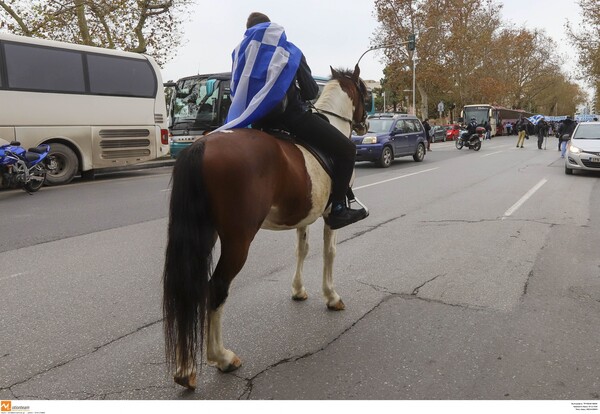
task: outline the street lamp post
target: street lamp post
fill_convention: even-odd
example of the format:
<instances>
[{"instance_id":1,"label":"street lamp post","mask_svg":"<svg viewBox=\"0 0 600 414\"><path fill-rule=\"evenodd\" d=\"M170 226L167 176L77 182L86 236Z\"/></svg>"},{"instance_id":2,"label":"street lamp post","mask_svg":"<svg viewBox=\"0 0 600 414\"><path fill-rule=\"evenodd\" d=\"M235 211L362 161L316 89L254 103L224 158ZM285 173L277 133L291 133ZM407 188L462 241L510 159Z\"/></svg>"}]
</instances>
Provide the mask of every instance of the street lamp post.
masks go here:
<instances>
[{"instance_id":1,"label":"street lamp post","mask_svg":"<svg viewBox=\"0 0 600 414\"><path fill-rule=\"evenodd\" d=\"M412 94L414 91L414 89L404 89L403 92L411 92ZM408 95L406 95L406 105L408 108L410 101L409 103ZM414 98L414 94L413 94L413 98Z\"/></svg>"},{"instance_id":2,"label":"street lamp post","mask_svg":"<svg viewBox=\"0 0 600 414\"><path fill-rule=\"evenodd\" d=\"M416 102L415 98L416 86L416 62L418 59L416 49L413 53L413 78L412 83L413 81L412 88L412 97L413 115L417 116L416 115Z\"/></svg>"}]
</instances>

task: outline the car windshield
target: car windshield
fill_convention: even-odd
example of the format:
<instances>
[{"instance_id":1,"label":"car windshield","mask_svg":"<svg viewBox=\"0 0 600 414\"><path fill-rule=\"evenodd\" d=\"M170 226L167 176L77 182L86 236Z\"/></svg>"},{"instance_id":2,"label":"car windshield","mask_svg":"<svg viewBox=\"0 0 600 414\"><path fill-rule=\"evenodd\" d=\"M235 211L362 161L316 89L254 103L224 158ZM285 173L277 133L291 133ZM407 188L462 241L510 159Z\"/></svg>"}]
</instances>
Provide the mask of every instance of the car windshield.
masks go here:
<instances>
[{"instance_id":1,"label":"car windshield","mask_svg":"<svg viewBox=\"0 0 600 414\"><path fill-rule=\"evenodd\" d=\"M369 124L369 128L368 133L382 133L389 132L394 121L393 119L389 118L372 118L368 120Z\"/></svg>"},{"instance_id":2,"label":"car windshield","mask_svg":"<svg viewBox=\"0 0 600 414\"><path fill-rule=\"evenodd\" d=\"M584 123L579 125L573 136L574 139L593 139L600 140L600 124L586 124Z\"/></svg>"}]
</instances>

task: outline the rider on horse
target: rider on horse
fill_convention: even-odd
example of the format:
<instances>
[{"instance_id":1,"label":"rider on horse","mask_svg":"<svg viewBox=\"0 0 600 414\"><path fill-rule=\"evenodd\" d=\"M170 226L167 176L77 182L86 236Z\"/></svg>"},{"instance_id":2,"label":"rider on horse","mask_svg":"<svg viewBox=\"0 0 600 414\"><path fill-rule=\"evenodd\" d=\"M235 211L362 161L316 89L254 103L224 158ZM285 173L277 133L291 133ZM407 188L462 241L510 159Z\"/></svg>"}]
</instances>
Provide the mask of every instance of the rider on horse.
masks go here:
<instances>
[{"instance_id":1,"label":"rider on horse","mask_svg":"<svg viewBox=\"0 0 600 414\"><path fill-rule=\"evenodd\" d=\"M232 102L226 124L217 130L245 127L251 124L256 128L282 129L290 132L300 141L313 145L333 158L333 171L331 196L332 208L326 222L332 229L340 228L365 218L368 214L365 209L351 209L347 206L346 197L353 173L356 153L355 144L320 116L310 111L308 101L317 98L318 87L311 74L310 69L302 52L291 43L287 41L282 27L270 22L269 18L262 13L254 12L249 15L244 39L233 53L232 84ZM262 65L271 65L268 70L261 71L267 79L257 77L254 69ZM277 75L273 75L272 62L280 59ZM281 48L285 49L283 53L277 51ZM274 77L271 83L267 77Z\"/></svg>"}]
</instances>

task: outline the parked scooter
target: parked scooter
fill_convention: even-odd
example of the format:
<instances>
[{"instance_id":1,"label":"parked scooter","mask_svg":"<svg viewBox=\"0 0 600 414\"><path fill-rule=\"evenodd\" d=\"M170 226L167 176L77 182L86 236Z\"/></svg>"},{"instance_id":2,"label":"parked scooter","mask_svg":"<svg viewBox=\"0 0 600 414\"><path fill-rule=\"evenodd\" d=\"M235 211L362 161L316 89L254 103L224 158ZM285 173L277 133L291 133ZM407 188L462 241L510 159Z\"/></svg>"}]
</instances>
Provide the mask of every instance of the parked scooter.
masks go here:
<instances>
[{"instance_id":1,"label":"parked scooter","mask_svg":"<svg viewBox=\"0 0 600 414\"><path fill-rule=\"evenodd\" d=\"M475 151L479 151L481 147L482 138L485 133L485 127L476 127L476 133L469 136L466 132L460 135L458 139L455 142L456 148L460 150L464 146L470 149L474 149Z\"/></svg>"},{"instance_id":2,"label":"parked scooter","mask_svg":"<svg viewBox=\"0 0 600 414\"><path fill-rule=\"evenodd\" d=\"M14 141L10 143L3 145L4 140L0 140L0 188L21 188L31 194L39 190L43 185L47 172L52 166L52 158L47 156L50 150L50 146L46 144L39 145L38 147L27 150L20 146L20 142Z\"/></svg>"}]
</instances>

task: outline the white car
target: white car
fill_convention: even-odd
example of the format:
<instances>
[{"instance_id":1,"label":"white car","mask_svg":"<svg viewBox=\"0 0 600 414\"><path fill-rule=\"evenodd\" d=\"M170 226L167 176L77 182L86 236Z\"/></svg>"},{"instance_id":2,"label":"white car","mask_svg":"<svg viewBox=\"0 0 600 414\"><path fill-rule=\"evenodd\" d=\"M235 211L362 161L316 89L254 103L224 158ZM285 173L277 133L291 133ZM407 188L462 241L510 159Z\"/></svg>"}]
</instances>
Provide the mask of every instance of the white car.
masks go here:
<instances>
[{"instance_id":1,"label":"white car","mask_svg":"<svg viewBox=\"0 0 600 414\"><path fill-rule=\"evenodd\" d=\"M600 171L600 122L582 122L577 125L569 142L568 142L565 160L565 173L570 175L575 170Z\"/></svg>"}]
</instances>

